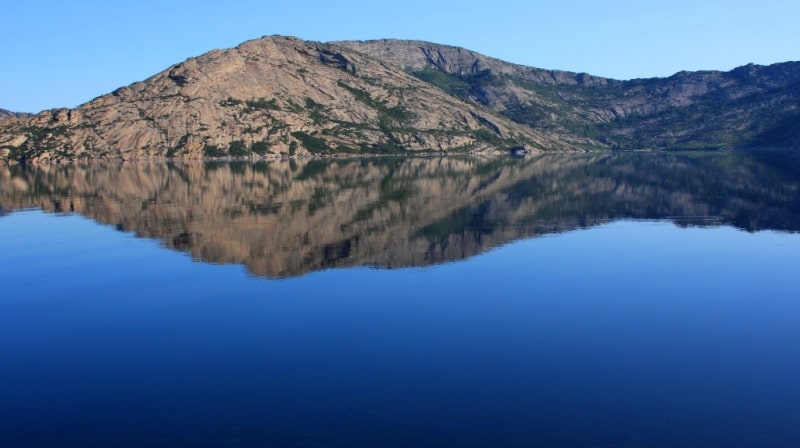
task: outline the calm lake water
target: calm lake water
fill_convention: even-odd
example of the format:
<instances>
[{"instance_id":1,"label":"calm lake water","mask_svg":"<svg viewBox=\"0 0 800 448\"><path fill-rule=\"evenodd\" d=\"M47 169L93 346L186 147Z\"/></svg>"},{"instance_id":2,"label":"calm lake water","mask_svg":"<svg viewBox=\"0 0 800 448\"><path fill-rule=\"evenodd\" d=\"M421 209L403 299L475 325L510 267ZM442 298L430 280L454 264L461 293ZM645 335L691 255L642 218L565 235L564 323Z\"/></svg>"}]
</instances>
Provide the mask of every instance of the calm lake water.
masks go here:
<instances>
[{"instance_id":1,"label":"calm lake water","mask_svg":"<svg viewBox=\"0 0 800 448\"><path fill-rule=\"evenodd\" d=\"M319 447L495 446L634 447L798 447L800 439L800 155L771 151L669 154L551 155L514 159L389 159L171 164L126 164L0 169L0 447L69 446L92 447L256 446Z\"/></svg>"}]
</instances>

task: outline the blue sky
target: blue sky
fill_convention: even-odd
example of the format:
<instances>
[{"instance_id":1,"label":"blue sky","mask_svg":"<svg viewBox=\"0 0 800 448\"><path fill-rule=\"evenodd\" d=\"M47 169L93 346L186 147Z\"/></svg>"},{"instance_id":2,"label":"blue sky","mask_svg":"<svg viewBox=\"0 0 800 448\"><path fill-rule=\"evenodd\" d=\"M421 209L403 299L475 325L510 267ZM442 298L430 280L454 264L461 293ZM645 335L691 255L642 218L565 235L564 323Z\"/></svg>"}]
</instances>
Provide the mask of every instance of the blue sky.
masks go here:
<instances>
[{"instance_id":1,"label":"blue sky","mask_svg":"<svg viewBox=\"0 0 800 448\"><path fill-rule=\"evenodd\" d=\"M800 1L686 1L655 2L622 0L549 2L523 1L469 1L452 2L409 0L399 2L351 1L195 1L173 0L126 2L74 2L29 0L4 2L0 7L0 47L3 63L0 72L0 108L31 112L56 107L73 107L132 82L146 78L190 56L196 56L214 48L226 48L263 35L282 34L318 41L385 38L419 39L460 46L509 61L537 67L575 71L622 79L669 75L681 70L728 69L751 62L765 64L800 59Z\"/></svg>"}]
</instances>

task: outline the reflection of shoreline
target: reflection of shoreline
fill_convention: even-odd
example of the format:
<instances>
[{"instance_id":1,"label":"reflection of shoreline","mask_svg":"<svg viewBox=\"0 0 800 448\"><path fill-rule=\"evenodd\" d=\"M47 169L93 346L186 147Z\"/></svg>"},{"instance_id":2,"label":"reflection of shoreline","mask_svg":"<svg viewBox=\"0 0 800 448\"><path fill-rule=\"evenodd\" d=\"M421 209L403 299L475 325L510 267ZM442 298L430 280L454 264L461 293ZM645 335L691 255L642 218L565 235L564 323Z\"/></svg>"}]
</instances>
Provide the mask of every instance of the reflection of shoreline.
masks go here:
<instances>
[{"instance_id":1,"label":"reflection of shoreline","mask_svg":"<svg viewBox=\"0 0 800 448\"><path fill-rule=\"evenodd\" d=\"M34 160L21 164L13 160L4 161L1 165L8 167L21 165L29 168L44 167L59 167L76 166L85 167L91 165L126 164L181 164L204 163L245 163L302 161L364 160L394 158L398 159L427 158L467 158L488 160L500 157L511 156L520 157L510 150L497 149L490 151L476 152L418 151L408 154L370 152L354 154L348 153L333 154L293 155L254 155L246 157L211 157L207 156L195 158L159 157L141 157L133 159L116 158L112 159L81 159L57 160L45 159L40 161ZM565 154L586 154L588 150L559 150ZM543 152L530 150L527 154L543 154ZM652 152L630 150L629 152ZM606 152L595 151L600 155Z\"/></svg>"},{"instance_id":2,"label":"reflection of shoreline","mask_svg":"<svg viewBox=\"0 0 800 448\"><path fill-rule=\"evenodd\" d=\"M76 212L143 237L160 239L164 245L212 262L245 264L255 276L286 277L329 267L367 265L383 267L422 266L466 258L517 239L587 227L619 219L669 220L680 226L730 225L749 230L800 231L800 163L794 153L730 153L542 155L524 158L389 158L236 162L207 162L164 164L134 163L28 167L0 167L0 211L35 206L48 211Z\"/></svg>"}]
</instances>

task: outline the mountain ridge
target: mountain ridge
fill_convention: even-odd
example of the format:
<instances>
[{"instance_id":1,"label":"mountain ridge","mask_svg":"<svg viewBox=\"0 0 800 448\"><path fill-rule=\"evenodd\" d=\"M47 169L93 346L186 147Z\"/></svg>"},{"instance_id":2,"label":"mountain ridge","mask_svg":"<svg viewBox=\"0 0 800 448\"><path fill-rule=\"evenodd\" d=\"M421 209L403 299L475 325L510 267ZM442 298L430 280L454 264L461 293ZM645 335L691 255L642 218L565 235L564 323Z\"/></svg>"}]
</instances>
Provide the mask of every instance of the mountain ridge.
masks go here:
<instances>
[{"instance_id":1,"label":"mountain ridge","mask_svg":"<svg viewBox=\"0 0 800 448\"><path fill-rule=\"evenodd\" d=\"M615 79L596 76L587 73L545 69L510 62L461 47L418 40L388 39L377 39L361 41L333 41L329 43L363 52L383 60L392 61L408 71L417 71L427 68L435 67L447 72L462 74L478 74L486 70L494 70L504 74L514 74L527 73L532 77L537 77L540 82L554 84L586 84L616 82L624 82ZM419 49L426 58L421 60L407 54L403 57L397 58L397 50L404 49L408 52L409 47ZM456 54L460 56L454 62L451 54Z\"/></svg>"},{"instance_id":2,"label":"mountain ridge","mask_svg":"<svg viewBox=\"0 0 800 448\"><path fill-rule=\"evenodd\" d=\"M396 63L417 76L435 84L454 95L485 106L521 124L551 133L589 138L618 149L689 149L746 146L800 146L800 107L800 62L786 62L763 66L748 64L729 71L682 71L665 78L643 78L628 80L616 80L580 73L541 69L514 64L461 48L427 42L384 39L368 41L339 41L338 45Z\"/></svg>"},{"instance_id":3,"label":"mountain ridge","mask_svg":"<svg viewBox=\"0 0 800 448\"><path fill-rule=\"evenodd\" d=\"M211 51L176 64L140 82L136 82L71 109L51 109L32 116L7 116L0 125L0 160L10 163L112 159L132 160L176 158L329 156L345 154L408 154L438 152L507 152L514 147L531 151L727 148L741 146L800 146L800 62L789 62L767 66L746 65L730 71L679 72L669 77L621 81L580 73L540 69L502 61L467 49L419 41L396 40L316 42L281 36L265 36L228 49Z\"/></svg>"}]
</instances>

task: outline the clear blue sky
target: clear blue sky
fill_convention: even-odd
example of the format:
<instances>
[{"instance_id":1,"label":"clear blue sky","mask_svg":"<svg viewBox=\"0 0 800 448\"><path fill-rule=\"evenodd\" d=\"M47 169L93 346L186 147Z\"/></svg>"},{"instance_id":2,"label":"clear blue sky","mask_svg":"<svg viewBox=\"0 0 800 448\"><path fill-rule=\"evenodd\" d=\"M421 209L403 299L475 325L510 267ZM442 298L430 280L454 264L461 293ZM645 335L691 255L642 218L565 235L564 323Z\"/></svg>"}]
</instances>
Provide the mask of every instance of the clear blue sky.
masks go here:
<instances>
[{"instance_id":1,"label":"clear blue sky","mask_svg":"<svg viewBox=\"0 0 800 448\"><path fill-rule=\"evenodd\" d=\"M124 2L9 0L0 4L2 65L0 72L0 108L31 112L54 107L73 107L117 88L148 77L173 64L215 48L226 48L263 35L281 34L319 41L388 38L418 39L460 46L516 63L545 68L569 70L622 79L668 75L681 70L715 69L727 70L750 62L764 64L800 59L800 0L725 1L683 0L660 2L625 0L589 1L462 1L412 0L385 2L357 0L341 1L236 1L172 0Z\"/></svg>"}]
</instances>

